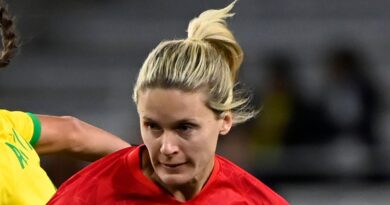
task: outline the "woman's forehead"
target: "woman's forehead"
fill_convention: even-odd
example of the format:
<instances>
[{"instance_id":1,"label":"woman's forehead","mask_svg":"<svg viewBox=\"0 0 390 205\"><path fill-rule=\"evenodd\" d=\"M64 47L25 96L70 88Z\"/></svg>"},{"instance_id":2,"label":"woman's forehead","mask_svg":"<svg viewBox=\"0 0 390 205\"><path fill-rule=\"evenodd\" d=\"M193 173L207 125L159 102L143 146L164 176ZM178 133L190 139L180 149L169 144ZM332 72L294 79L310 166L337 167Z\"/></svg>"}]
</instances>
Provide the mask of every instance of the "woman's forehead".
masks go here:
<instances>
[{"instance_id":1,"label":"woman's forehead","mask_svg":"<svg viewBox=\"0 0 390 205\"><path fill-rule=\"evenodd\" d=\"M146 90L139 95L139 101L137 107L139 113L141 118L145 117L149 119L158 120L166 120L175 121L187 119L197 119L206 116L214 114L206 105L205 100L205 95L202 91L191 92L187 92L176 89L150 89Z\"/></svg>"}]
</instances>

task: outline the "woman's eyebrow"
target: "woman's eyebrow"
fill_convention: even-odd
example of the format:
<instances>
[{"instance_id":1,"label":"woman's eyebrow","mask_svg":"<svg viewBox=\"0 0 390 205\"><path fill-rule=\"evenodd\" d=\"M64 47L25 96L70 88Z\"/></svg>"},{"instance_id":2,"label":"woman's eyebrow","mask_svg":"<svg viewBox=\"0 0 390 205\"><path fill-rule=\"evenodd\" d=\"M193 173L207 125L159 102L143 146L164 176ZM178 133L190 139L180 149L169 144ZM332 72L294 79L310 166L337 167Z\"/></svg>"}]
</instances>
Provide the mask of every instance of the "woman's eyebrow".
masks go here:
<instances>
[{"instance_id":1,"label":"woman's eyebrow","mask_svg":"<svg viewBox=\"0 0 390 205\"><path fill-rule=\"evenodd\" d=\"M176 126L184 124L190 124L194 126L198 126L198 124L195 119L192 119L188 118L190 119L185 119L179 120L175 122L174 123L175 127Z\"/></svg>"}]
</instances>

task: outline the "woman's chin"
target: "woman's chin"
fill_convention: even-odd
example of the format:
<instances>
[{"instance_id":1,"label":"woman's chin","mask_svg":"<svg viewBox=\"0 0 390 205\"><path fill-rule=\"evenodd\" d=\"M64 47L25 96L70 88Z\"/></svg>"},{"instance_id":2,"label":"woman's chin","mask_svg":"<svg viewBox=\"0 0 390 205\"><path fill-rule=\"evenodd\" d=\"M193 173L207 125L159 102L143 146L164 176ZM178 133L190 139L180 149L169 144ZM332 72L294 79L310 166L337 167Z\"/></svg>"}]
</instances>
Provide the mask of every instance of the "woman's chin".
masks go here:
<instances>
[{"instance_id":1,"label":"woman's chin","mask_svg":"<svg viewBox=\"0 0 390 205\"><path fill-rule=\"evenodd\" d=\"M169 186L178 186L186 184L188 184L191 180L189 176L185 174L172 174L162 173L158 175L162 183Z\"/></svg>"}]
</instances>

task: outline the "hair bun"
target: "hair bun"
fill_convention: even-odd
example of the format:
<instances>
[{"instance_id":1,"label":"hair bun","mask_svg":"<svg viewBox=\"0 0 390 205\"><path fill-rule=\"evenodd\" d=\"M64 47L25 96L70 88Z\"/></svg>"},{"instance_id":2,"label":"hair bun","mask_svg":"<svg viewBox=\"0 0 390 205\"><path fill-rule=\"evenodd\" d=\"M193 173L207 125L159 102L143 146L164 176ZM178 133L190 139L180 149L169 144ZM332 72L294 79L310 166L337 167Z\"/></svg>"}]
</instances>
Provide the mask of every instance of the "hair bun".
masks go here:
<instances>
[{"instance_id":1,"label":"hair bun","mask_svg":"<svg viewBox=\"0 0 390 205\"><path fill-rule=\"evenodd\" d=\"M216 10L208 10L202 13L196 18L190 21L189 25L187 30L188 34L187 40L200 41L205 41L213 45L214 48L224 56L230 68L231 72L232 80L235 81L236 79L236 75L243 60L243 52L240 46L235 39L232 33L228 28L225 20L226 18L234 16L234 13L229 13L237 1L237 0L226 7L222 9Z\"/></svg>"}]
</instances>

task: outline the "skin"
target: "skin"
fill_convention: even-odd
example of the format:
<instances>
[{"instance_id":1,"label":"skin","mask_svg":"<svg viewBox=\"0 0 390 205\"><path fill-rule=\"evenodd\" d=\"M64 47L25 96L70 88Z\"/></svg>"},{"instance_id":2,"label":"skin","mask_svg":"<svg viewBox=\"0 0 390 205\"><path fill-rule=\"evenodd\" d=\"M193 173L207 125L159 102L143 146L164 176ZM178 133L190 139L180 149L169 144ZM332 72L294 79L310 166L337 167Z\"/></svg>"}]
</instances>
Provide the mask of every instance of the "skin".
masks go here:
<instances>
[{"instance_id":1,"label":"skin","mask_svg":"<svg viewBox=\"0 0 390 205\"><path fill-rule=\"evenodd\" d=\"M219 117L210 109L206 105L206 96L203 91L186 92L176 89L167 89L153 88L140 92L137 107L140 119L141 134L147 149L142 152L142 168L144 175L152 180L170 193L179 201L186 201L194 197L203 187L211 173L214 165L214 158L219 135L223 135L227 134L232 126L232 117L230 112L225 112Z\"/></svg>"},{"instance_id":2,"label":"skin","mask_svg":"<svg viewBox=\"0 0 390 205\"><path fill-rule=\"evenodd\" d=\"M130 146L127 142L116 136L106 131L85 122L74 117L68 116L59 116L37 115L41 124L41 135L39 140L35 147L36 152L41 155L47 154L62 153L68 154L87 161L94 161L104 156L121 149Z\"/></svg>"}]
</instances>

